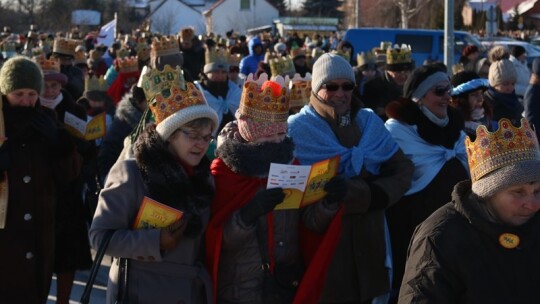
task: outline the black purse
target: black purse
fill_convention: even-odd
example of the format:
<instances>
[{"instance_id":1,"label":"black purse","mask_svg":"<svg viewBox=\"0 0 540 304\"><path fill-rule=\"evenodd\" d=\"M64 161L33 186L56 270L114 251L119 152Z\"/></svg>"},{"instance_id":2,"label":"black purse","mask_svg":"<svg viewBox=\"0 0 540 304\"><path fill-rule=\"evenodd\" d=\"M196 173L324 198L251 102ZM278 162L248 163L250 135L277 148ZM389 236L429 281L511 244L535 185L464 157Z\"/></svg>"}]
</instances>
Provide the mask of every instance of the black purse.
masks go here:
<instances>
[{"instance_id":1,"label":"black purse","mask_svg":"<svg viewBox=\"0 0 540 304\"><path fill-rule=\"evenodd\" d=\"M97 252L93 263L90 271L90 275L80 300L80 304L88 304L90 300L90 295L94 285L97 274L105 253L113 234L114 234L114 230L108 230ZM118 281L118 292L115 304L127 304L127 287L128 269L129 259L125 258L121 258L117 260L119 264Z\"/></svg>"},{"instance_id":2,"label":"black purse","mask_svg":"<svg viewBox=\"0 0 540 304\"><path fill-rule=\"evenodd\" d=\"M268 249L267 226L262 224L260 220L257 223L256 233L262 262L261 267L264 273L264 276L262 288L262 297L263 303L284 304L292 303L299 283L304 270L303 265L284 265L276 264L274 267L274 274L270 270L270 263Z\"/></svg>"}]
</instances>

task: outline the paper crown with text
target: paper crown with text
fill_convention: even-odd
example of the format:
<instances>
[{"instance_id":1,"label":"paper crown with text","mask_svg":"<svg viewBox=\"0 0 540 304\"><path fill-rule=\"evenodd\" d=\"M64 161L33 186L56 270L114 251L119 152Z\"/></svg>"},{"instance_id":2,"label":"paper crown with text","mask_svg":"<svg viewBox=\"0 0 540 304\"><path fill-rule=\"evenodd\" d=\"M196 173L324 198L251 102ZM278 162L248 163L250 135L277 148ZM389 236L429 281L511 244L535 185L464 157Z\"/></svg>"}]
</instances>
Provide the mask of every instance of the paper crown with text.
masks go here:
<instances>
[{"instance_id":1,"label":"paper crown with text","mask_svg":"<svg viewBox=\"0 0 540 304\"><path fill-rule=\"evenodd\" d=\"M535 133L531 128L526 119L521 119L521 126L517 127L513 126L509 119L503 118L498 122L499 128L494 132L489 132L485 126L481 126L477 128L475 141L471 141L469 137L466 138L465 143L471 177L473 183L490 173L495 171L501 168L518 162L532 160L540 161L540 153L538 141Z\"/></svg>"},{"instance_id":2,"label":"paper crown with text","mask_svg":"<svg viewBox=\"0 0 540 304\"><path fill-rule=\"evenodd\" d=\"M289 111L289 94L285 84L285 79L281 76L274 77L273 81L281 85L281 88L276 90L274 87L269 86L262 89L264 84L268 81L268 76L266 73L262 73L257 80L254 81L253 74L249 74L244 83L240 104L238 112L242 118L250 118L257 121L266 122L285 122L287 119Z\"/></svg>"},{"instance_id":3,"label":"paper crown with text","mask_svg":"<svg viewBox=\"0 0 540 304\"><path fill-rule=\"evenodd\" d=\"M400 46L396 45L392 48L388 48L386 51L386 69L392 71L412 70L413 68L412 54L411 47L404 44Z\"/></svg>"},{"instance_id":4,"label":"paper crown with text","mask_svg":"<svg viewBox=\"0 0 540 304\"><path fill-rule=\"evenodd\" d=\"M289 108L302 107L309 103L311 92L311 73L306 73L305 77L301 77L300 74L296 73L293 78L289 80L290 102Z\"/></svg>"},{"instance_id":5,"label":"paper crown with text","mask_svg":"<svg viewBox=\"0 0 540 304\"><path fill-rule=\"evenodd\" d=\"M100 78L93 76L89 76L85 77L85 92L94 91L107 92L109 86L108 85L103 75L99 77Z\"/></svg>"},{"instance_id":6,"label":"paper crown with text","mask_svg":"<svg viewBox=\"0 0 540 304\"><path fill-rule=\"evenodd\" d=\"M163 36L160 38L154 38L151 45L151 53L156 57L178 54L180 53L180 48L178 42L174 37L169 37Z\"/></svg>"},{"instance_id":7,"label":"paper crown with text","mask_svg":"<svg viewBox=\"0 0 540 304\"><path fill-rule=\"evenodd\" d=\"M207 118L212 119L215 128L218 122L218 118L216 113L207 103L203 94L193 83L185 81L181 68L177 66L173 69L169 64L164 66L163 70L153 69L142 75L141 85L146 97L149 101L149 107L155 119L156 126L156 130L163 139L167 139L171 134L187 122L200 118Z\"/></svg>"},{"instance_id":8,"label":"paper crown with text","mask_svg":"<svg viewBox=\"0 0 540 304\"><path fill-rule=\"evenodd\" d=\"M61 55L74 57L75 55L75 50L78 45L81 44L80 41L72 39L56 38L54 39L53 48L53 53L55 53Z\"/></svg>"}]
</instances>

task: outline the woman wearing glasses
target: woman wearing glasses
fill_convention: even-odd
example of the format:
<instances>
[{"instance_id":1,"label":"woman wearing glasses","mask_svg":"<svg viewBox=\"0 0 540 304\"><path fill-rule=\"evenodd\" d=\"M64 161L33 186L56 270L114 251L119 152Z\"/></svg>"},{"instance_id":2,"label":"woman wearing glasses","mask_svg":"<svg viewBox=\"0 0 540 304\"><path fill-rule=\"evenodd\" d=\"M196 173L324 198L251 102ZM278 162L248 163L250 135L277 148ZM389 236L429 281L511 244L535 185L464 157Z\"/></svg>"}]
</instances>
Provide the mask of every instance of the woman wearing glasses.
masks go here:
<instances>
[{"instance_id":1,"label":"woman wearing glasses","mask_svg":"<svg viewBox=\"0 0 540 304\"><path fill-rule=\"evenodd\" d=\"M155 69L143 76L143 87L150 102L149 107L155 118L155 126L146 127L134 144L134 158L118 161L111 169L104 188L100 194L98 205L89 234L92 246L97 249L103 241L108 231L114 231L106 253L116 258L110 271L107 293L107 303L114 303L118 296L127 294L128 300L133 303L212 303L210 279L203 265L203 236L210 214L210 205L214 192L213 180L209 171L210 163L205 155L218 121L217 114L207 103L202 93L191 83L185 83L177 66L175 70L166 65L163 71ZM148 229L137 229L138 215L142 201L153 200L183 212L180 219L169 224L145 225ZM128 258L127 285L119 273L118 258ZM162 219L163 211L156 211L157 218Z\"/></svg>"},{"instance_id":2,"label":"woman wearing glasses","mask_svg":"<svg viewBox=\"0 0 540 304\"><path fill-rule=\"evenodd\" d=\"M394 265L394 278L393 285L395 292L399 291L404 270L408 245L414 229L434 211L450 200L453 187L458 182L468 178L467 159L464 143L465 135L463 131L464 121L459 111L450 106L452 88L449 78L444 69L439 65L427 65L414 70L404 86L404 97L389 104L386 108L386 113L390 118L385 125L406 155L414 162L415 169L410 189L406 193L404 197L387 211Z\"/></svg>"}]
</instances>

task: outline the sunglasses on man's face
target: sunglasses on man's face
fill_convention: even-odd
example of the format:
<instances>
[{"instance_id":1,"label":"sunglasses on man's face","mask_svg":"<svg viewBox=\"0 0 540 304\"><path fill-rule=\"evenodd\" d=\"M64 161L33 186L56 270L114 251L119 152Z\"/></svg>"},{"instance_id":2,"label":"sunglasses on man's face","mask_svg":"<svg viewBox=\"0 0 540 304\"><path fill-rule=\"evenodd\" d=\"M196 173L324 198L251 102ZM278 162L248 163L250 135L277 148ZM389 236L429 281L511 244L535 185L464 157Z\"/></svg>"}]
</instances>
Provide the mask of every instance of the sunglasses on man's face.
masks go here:
<instances>
[{"instance_id":1,"label":"sunglasses on man's face","mask_svg":"<svg viewBox=\"0 0 540 304\"><path fill-rule=\"evenodd\" d=\"M340 87L343 91L351 91L354 89L355 85L356 84L350 83L339 84L331 83L326 83L328 84L323 84L322 87L323 88L330 92L334 92L339 90Z\"/></svg>"},{"instance_id":2,"label":"sunglasses on man's face","mask_svg":"<svg viewBox=\"0 0 540 304\"><path fill-rule=\"evenodd\" d=\"M452 90L452 86L445 86L443 87L436 87L433 89L433 93L437 96L440 97L445 96L445 94L451 95Z\"/></svg>"}]
</instances>

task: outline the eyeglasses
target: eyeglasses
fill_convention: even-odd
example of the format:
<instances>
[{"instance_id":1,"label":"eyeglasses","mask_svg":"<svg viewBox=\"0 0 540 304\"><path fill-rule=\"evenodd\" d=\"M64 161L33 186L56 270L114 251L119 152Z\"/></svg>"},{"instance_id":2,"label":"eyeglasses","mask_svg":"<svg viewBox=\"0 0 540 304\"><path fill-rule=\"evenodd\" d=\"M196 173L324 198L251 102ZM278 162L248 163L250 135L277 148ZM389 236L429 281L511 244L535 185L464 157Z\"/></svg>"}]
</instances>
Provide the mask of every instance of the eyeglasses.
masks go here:
<instances>
[{"instance_id":1,"label":"eyeglasses","mask_svg":"<svg viewBox=\"0 0 540 304\"><path fill-rule=\"evenodd\" d=\"M188 137L188 139L194 142L200 142L209 143L213 138L212 134L210 134L203 136L193 132L189 132L189 131L183 129L179 129L182 133Z\"/></svg>"},{"instance_id":2,"label":"eyeglasses","mask_svg":"<svg viewBox=\"0 0 540 304\"><path fill-rule=\"evenodd\" d=\"M354 89L355 85L356 84L350 83L346 83L339 85L340 84L330 83L326 83L328 84L323 84L322 87L323 88L330 92L334 92L339 90L340 87L343 91L351 91Z\"/></svg>"},{"instance_id":3,"label":"eyeglasses","mask_svg":"<svg viewBox=\"0 0 540 304\"><path fill-rule=\"evenodd\" d=\"M433 90L434 94L439 97L445 96L445 94L451 95L452 90L452 86L447 86L443 87L435 87Z\"/></svg>"}]
</instances>

